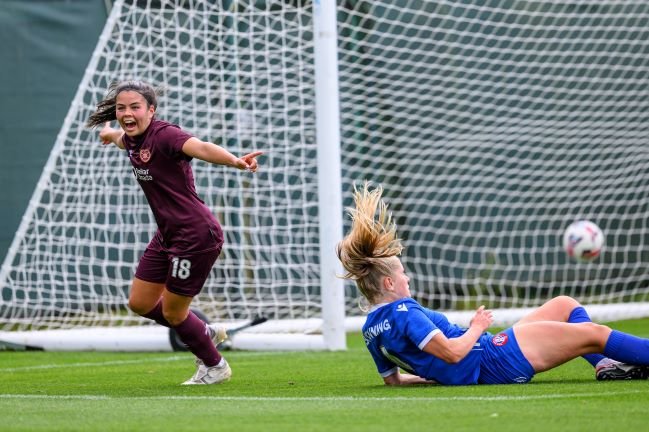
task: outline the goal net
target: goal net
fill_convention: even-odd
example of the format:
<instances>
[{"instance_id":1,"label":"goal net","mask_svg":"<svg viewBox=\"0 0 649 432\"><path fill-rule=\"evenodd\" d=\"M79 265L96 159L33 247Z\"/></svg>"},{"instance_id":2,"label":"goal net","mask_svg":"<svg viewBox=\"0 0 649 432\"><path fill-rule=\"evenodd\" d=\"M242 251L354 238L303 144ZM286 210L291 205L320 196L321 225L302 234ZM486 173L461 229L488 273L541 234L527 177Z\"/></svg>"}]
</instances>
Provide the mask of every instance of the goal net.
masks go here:
<instances>
[{"instance_id":1,"label":"goal net","mask_svg":"<svg viewBox=\"0 0 649 432\"><path fill-rule=\"evenodd\" d=\"M352 180L368 178L383 184L405 244L404 261L415 297L425 305L442 310L472 309L481 304L504 309L534 307L559 294L572 295L586 304L613 305L606 308L595 307L601 320L647 313L649 216L649 155L646 138L649 127L649 99L647 95L649 56L649 3L642 1L472 1L343 2L340 7L342 151L346 193ZM593 219L607 235L604 254L590 265L571 262L562 250L562 231L577 219Z\"/></svg>"},{"instance_id":2,"label":"goal net","mask_svg":"<svg viewBox=\"0 0 649 432\"><path fill-rule=\"evenodd\" d=\"M649 154L646 147L649 125L649 3L642 1L468 1L349 0L336 2L337 61L339 97L330 106L317 101L328 92L317 91L318 68L331 67L330 61L317 61L317 37L332 34L331 29L316 30L319 9L330 1L129 0L116 2L1 271L0 330L66 329L91 326L128 326L148 323L125 308L134 268L156 226L123 152L99 145L96 133L83 125L113 80L135 77L166 88L157 115L238 154L258 149L266 152L257 175L193 161L197 190L223 225L226 244L206 286L193 305L214 321L239 321L262 315L293 328L320 333L323 319L323 257L333 255L335 241L322 226L324 188L343 192L340 207L352 205L351 185L367 180L382 185L406 247L403 257L414 297L426 306L446 311L470 311L480 304L518 313L563 293L594 307L600 320L648 314ZM560 247L563 229L576 219L593 219L605 232L606 247L599 260L586 265L570 261ZM317 163L323 150L339 143L319 143L317 114L322 106L340 107L330 115L340 130L340 181ZM362 321L356 288L350 282L341 287L348 324Z\"/></svg>"}]
</instances>

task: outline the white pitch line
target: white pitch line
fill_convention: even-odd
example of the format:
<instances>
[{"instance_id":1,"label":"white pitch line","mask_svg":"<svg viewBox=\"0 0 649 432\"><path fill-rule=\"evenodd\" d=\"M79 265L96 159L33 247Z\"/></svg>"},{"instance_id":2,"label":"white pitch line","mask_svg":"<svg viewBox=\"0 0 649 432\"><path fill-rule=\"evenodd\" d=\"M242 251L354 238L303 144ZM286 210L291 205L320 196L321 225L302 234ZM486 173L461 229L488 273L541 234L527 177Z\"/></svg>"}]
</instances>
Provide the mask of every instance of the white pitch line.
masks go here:
<instances>
[{"instance_id":1,"label":"white pitch line","mask_svg":"<svg viewBox=\"0 0 649 432\"><path fill-rule=\"evenodd\" d=\"M0 368L0 373L11 372L16 372L53 369L61 368L84 367L93 367L110 366L134 364L159 363L178 361L189 360L194 359L189 355L183 356L157 357L127 360L119 360L99 362L66 363L56 364L47 364L31 366L26 366L6 368ZM271 351L267 352L236 352L237 358L242 359L251 357L286 354L290 352L284 351ZM227 350L224 354L229 357Z\"/></svg>"},{"instance_id":2,"label":"white pitch line","mask_svg":"<svg viewBox=\"0 0 649 432\"><path fill-rule=\"evenodd\" d=\"M388 402L401 401L415 402L420 401L426 402L445 401L521 401L544 400L578 398L596 398L635 394L647 394L649 391L632 390L627 391L585 393L576 393L541 395L495 396L450 396L428 397L406 397L402 396L388 397L364 397L342 396L320 397L280 397L242 396L161 396L125 397L101 395L42 395L20 394L0 394L0 399L78 400L85 401L101 400L124 401L238 401L262 402L266 401L273 402L298 402L302 401L315 402L379 402L384 401Z\"/></svg>"},{"instance_id":3,"label":"white pitch line","mask_svg":"<svg viewBox=\"0 0 649 432\"><path fill-rule=\"evenodd\" d=\"M0 368L0 373L5 372L16 372L36 370L42 370L62 368L81 367L89 367L87 366L95 367L134 364L168 362L184 360L189 360L192 358L188 356L174 356L172 357L148 358L149 359L120 360L100 362L87 362L79 363L57 364L47 364L31 366L27 366L8 368Z\"/></svg>"}]
</instances>

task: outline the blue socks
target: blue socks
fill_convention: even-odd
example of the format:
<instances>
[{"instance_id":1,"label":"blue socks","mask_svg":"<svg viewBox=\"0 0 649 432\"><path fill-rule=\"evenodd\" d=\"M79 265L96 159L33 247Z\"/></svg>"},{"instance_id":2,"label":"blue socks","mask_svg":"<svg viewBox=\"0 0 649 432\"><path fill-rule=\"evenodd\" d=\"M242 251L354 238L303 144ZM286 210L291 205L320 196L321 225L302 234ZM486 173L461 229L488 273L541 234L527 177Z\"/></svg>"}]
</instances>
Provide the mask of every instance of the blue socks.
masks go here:
<instances>
[{"instance_id":1,"label":"blue socks","mask_svg":"<svg viewBox=\"0 0 649 432\"><path fill-rule=\"evenodd\" d=\"M615 330L613 330L606 344L603 354L608 357L621 362L637 365L649 365L649 339L641 338Z\"/></svg>"},{"instance_id":2,"label":"blue socks","mask_svg":"<svg viewBox=\"0 0 649 432\"><path fill-rule=\"evenodd\" d=\"M573 309L568 319L568 323L573 323L592 322L587 312L583 307L580 306ZM605 356L600 354L586 354L581 356L590 363L594 368L599 361L605 358Z\"/></svg>"},{"instance_id":3,"label":"blue socks","mask_svg":"<svg viewBox=\"0 0 649 432\"><path fill-rule=\"evenodd\" d=\"M624 363L638 365L649 365L649 339L640 338L632 335L615 330L613 330L607 341L603 354L588 354L581 356L594 366L602 359L607 357ZM577 307L571 313L568 320L569 323L591 322L590 318L586 311L583 307Z\"/></svg>"}]
</instances>

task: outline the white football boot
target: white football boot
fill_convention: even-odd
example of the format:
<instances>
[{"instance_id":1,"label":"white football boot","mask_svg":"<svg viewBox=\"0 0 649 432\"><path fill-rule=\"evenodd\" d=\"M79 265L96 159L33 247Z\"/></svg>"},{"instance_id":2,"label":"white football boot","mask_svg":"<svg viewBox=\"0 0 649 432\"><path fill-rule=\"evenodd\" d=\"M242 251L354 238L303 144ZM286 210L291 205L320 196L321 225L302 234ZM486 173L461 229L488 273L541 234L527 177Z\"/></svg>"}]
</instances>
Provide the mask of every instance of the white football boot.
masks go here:
<instances>
[{"instance_id":1,"label":"white football boot","mask_svg":"<svg viewBox=\"0 0 649 432\"><path fill-rule=\"evenodd\" d=\"M211 338L217 348L222 343L228 339L227 329L224 327L217 324L206 324Z\"/></svg>"},{"instance_id":2,"label":"white football boot","mask_svg":"<svg viewBox=\"0 0 649 432\"><path fill-rule=\"evenodd\" d=\"M232 374L231 368L225 359L223 357L217 366L207 367L200 359L196 359L197 370L193 376L188 380L182 383L184 385L195 385L214 384L218 384L229 380Z\"/></svg>"},{"instance_id":3,"label":"white football boot","mask_svg":"<svg viewBox=\"0 0 649 432\"><path fill-rule=\"evenodd\" d=\"M649 378L649 366L644 366L627 364L607 358L603 358L596 366L596 379L600 381L609 380L644 380Z\"/></svg>"}]
</instances>

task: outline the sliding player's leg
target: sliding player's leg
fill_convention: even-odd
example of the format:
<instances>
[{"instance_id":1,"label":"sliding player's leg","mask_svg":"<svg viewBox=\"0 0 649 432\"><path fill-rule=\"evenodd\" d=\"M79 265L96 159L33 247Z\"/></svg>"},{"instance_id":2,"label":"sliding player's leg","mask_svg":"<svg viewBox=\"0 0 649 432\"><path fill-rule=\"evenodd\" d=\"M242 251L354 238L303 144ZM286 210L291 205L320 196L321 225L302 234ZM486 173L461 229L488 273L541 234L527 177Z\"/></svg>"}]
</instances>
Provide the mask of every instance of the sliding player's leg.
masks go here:
<instances>
[{"instance_id":1,"label":"sliding player's leg","mask_svg":"<svg viewBox=\"0 0 649 432\"><path fill-rule=\"evenodd\" d=\"M524 317L515 324L517 325L537 321L550 321L569 322L571 313L577 308L581 308L581 304L571 297L567 296L557 296L548 301Z\"/></svg>"},{"instance_id":2,"label":"sliding player's leg","mask_svg":"<svg viewBox=\"0 0 649 432\"><path fill-rule=\"evenodd\" d=\"M649 364L649 340L613 330L606 326L592 323L573 324L569 323L546 321L536 321L515 325L514 331L521 350L536 372L541 372L555 367L584 354L600 353L609 358L630 365L634 365L642 369L643 373L632 378L646 378Z\"/></svg>"},{"instance_id":3,"label":"sliding player's leg","mask_svg":"<svg viewBox=\"0 0 649 432\"><path fill-rule=\"evenodd\" d=\"M589 315L579 302L573 298L568 296L558 296L545 303L516 323L515 325L523 324L536 321L553 321L575 323L592 322ZM585 354L582 357L589 362L595 369L606 357L600 354Z\"/></svg>"}]
</instances>

